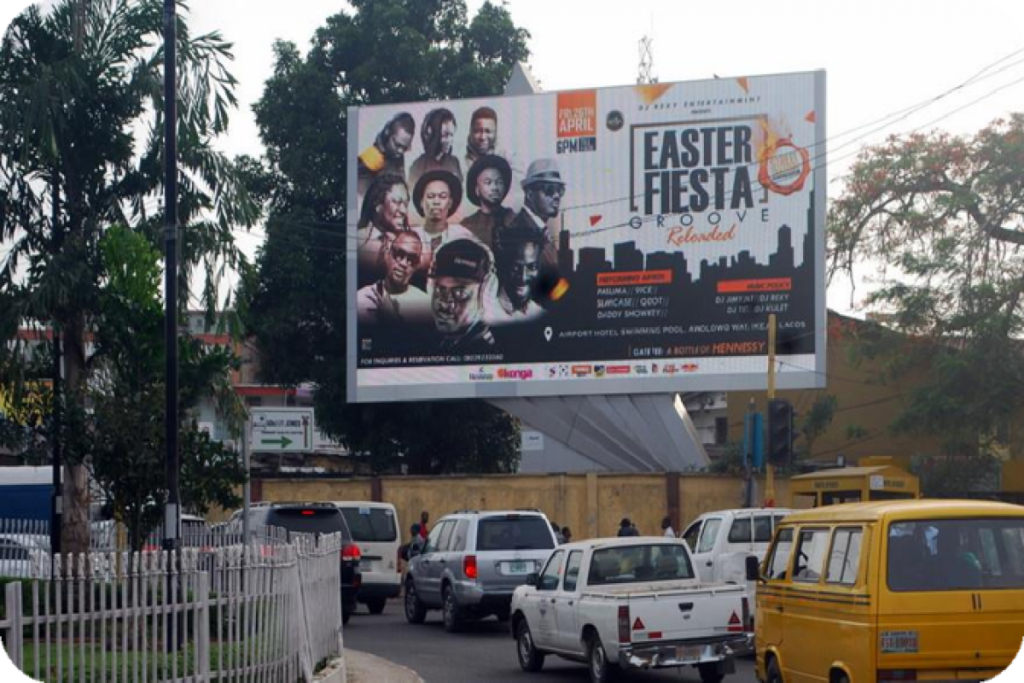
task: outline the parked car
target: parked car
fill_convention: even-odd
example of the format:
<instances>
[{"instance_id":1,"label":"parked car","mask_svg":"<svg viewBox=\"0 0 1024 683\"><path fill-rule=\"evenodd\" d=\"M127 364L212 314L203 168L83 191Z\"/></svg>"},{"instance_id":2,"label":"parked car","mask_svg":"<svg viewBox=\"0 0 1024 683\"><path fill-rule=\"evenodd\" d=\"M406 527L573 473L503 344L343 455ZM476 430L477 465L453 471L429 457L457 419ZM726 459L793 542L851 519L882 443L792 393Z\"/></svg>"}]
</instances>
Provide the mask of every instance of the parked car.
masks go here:
<instances>
[{"instance_id":1,"label":"parked car","mask_svg":"<svg viewBox=\"0 0 1024 683\"><path fill-rule=\"evenodd\" d=\"M361 553L340 509L332 503L255 503L250 508L249 526L254 530L264 527L282 528L290 534L297 533L316 535L342 533L343 547L340 555L341 569L341 595L343 623L347 624L355 609L361 582L361 574L359 568ZM241 534L242 510L234 513L229 523L233 531Z\"/></svg>"},{"instance_id":2,"label":"parked car","mask_svg":"<svg viewBox=\"0 0 1024 683\"><path fill-rule=\"evenodd\" d=\"M548 653L588 664L592 683L611 681L621 669L696 667L704 683L718 683L735 669L734 648L747 648L750 607L744 587L737 585L710 585L699 581L685 542L662 537L628 537L598 539L562 545L552 554L543 570L515 592L512 604L512 629L522 670L539 672Z\"/></svg>"},{"instance_id":3,"label":"parked car","mask_svg":"<svg viewBox=\"0 0 1024 683\"><path fill-rule=\"evenodd\" d=\"M788 509L772 508L749 508L726 510L704 513L688 526L682 535L689 548L699 577L704 581L745 583L745 564L747 556L755 556L759 562L763 560L776 529L784 517L792 511ZM749 587L753 590L757 582L752 582Z\"/></svg>"},{"instance_id":4,"label":"parked car","mask_svg":"<svg viewBox=\"0 0 1024 683\"><path fill-rule=\"evenodd\" d=\"M33 578L38 570L47 570L49 565L48 538L38 538L30 534L2 534L0 538L0 577L19 578Z\"/></svg>"},{"instance_id":5,"label":"parked car","mask_svg":"<svg viewBox=\"0 0 1024 683\"><path fill-rule=\"evenodd\" d=\"M358 598L360 602L366 604L371 614L379 614L384 611L387 599L399 596L401 589L401 576L397 566L401 527L395 507L391 503L360 501L340 501L335 503L342 512L355 542L359 547L361 554L360 569L362 580Z\"/></svg>"},{"instance_id":6,"label":"parked car","mask_svg":"<svg viewBox=\"0 0 1024 683\"><path fill-rule=\"evenodd\" d=\"M867 681L979 681L992 679L1005 670L1018 654L1024 632L1024 507L981 501L913 500L833 505L795 513L784 519L762 568L757 600L757 678L768 683L817 680L844 683Z\"/></svg>"},{"instance_id":7,"label":"parked car","mask_svg":"<svg viewBox=\"0 0 1024 683\"><path fill-rule=\"evenodd\" d=\"M431 530L422 551L410 559L405 585L405 616L410 623L422 624L429 609L442 609L445 630L458 632L468 620L494 615L501 621L508 620L513 592L541 567L557 544L549 521L541 511L463 511L443 517Z\"/></svg>"}]
</instances>

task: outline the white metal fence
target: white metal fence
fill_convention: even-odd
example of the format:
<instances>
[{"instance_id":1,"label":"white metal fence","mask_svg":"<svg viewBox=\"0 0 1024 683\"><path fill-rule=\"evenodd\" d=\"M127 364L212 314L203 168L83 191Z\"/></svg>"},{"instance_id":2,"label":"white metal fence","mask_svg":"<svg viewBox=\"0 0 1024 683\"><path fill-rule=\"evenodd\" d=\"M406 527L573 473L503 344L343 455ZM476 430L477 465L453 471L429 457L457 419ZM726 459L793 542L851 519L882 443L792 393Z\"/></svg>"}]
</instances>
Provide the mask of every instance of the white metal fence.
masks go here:
<instances>
[{"instance_id":1,"label":"white metal fence","mask_svg":"<svg viewBox=\"0 0 1024 683\"><path fill-rule=\"evenodd\" d=\"M293 537L289 544L256 541L250 544L186 548L179 552L101 553L53 558L54 574L40 565L35 578L5 585L0 630L7 652L17 666L35 679L64 683L173 682L212 681L287 683L312 680L316 665L341 653L340 556L341 536Z\"/></svg>"},{"instance_id":2,"label":"white metal fence","mask_svg":"<svg viewBox=\"0 0 1024 683\"><path fill-rule=\"evenodd\" d=\"M44 520L32 520L0 518L0 577L11 577L26 578L30 576L28 569L33 562L38 563L44 556L48 558L51 550L49 522ZM112 551L116 549L116 528L113 522L94 522L90 530L90 548L92 552Z\"/></svg>"}]
</instances>

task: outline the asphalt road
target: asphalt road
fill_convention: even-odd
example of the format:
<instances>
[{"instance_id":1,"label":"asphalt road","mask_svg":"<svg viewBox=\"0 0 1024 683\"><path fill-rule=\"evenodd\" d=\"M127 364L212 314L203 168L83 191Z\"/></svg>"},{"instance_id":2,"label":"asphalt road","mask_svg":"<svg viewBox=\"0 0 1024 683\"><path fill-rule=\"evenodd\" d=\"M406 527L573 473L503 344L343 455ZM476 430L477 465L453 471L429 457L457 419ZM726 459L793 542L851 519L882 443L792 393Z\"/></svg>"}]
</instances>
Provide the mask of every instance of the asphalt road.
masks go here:
<instances>
[{"instance_id":1,"label":"asphalt road","mask_svg":"<svg viewBox=\"0 0 1024 683\"><path fill-rule=\"evenodd\" d=\"M345 646L382 657L414 670L428 683L502 683L509 682L552 683L585 683L589 680L585 666L548 656L542 672L534 674L523 672L518 665L514 643L505 624L499 624L493 617L471 625L465 633L451 635L444 631L439 612L429 612L425 625L415 626L406 623L399 600L390 600L383 616L368 615L362 605L343 632ZM680 672L674 669L655 673L637 672L622 679L638 683L669 681L692 683L701 683L695 668L685 668ZM727 677L725 683L755 683L752 659L738 659L736 675Z\"/></svg>"}]
</instances>

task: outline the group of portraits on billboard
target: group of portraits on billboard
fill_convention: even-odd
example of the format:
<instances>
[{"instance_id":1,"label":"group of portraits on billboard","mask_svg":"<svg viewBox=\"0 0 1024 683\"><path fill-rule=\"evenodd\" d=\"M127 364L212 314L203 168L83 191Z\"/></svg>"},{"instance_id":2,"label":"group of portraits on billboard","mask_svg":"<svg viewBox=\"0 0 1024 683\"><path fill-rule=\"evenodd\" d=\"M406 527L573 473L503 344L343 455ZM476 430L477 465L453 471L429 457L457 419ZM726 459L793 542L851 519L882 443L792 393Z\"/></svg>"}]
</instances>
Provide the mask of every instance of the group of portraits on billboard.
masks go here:
<instances>
[{"instance_id":1,"label":"group of portraits on billboard","mask_svg":"<svg viewBox=\"0 0 1024 683\"><path fill-rule=\"evenodd\" d=\"M357 315L361 330L366 327L397 328L434 339L436 349L464 353L481 352L496 347L495 331L505 326L536 322L545 316L546 293L557 276L558 220L567 185L554 158L531 159L524 170L512 155L499 146L500 121L496 110L485 106L473 110L463 148L458 150L459 123L451 110L441 107L430 110L419 123L406 111L392 116L358 157L358 219ZM421 153L415 156L417 131Z\"/></svg>"}]
</instances>

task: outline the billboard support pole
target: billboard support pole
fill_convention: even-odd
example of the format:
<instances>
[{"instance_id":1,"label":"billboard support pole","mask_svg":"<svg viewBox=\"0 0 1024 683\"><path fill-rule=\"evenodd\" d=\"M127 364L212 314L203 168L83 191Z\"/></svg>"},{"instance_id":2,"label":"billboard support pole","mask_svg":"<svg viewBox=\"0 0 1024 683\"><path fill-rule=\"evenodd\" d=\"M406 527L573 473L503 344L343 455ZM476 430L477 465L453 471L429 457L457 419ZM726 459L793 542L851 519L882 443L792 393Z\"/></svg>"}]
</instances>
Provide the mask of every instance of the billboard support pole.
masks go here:
<instances>
[{"instance_id":1,"label":"billboard support pole","mask_svg":"<svg viewBox=\"0 0 1024 683\"><path fill-rule=\"evenodd\" d=\"M775 397L776 364L775 360L776 346L776 329L777 321L776 314L770 314L768 322L768 374L767 391L769 404ZM769 458L766 463L766 487L764 507L775 507L775 478L774 465Z\"/></svg>"},{"instance_id":2,"label":"billboard support pole","mask_svg":"<svg viewBox=\"0 0 1024 683\"><path fill-rule=\"evenodd\" d=\"M754 492L753 477L754 437L753 439L754 420L753 416L756 411L755 399L751 397L748 407L748 414L745 420L745 443L744 452L745 474L744 500L743 507L748 508L753 507Z\"/></svg>"}]
</instances>

